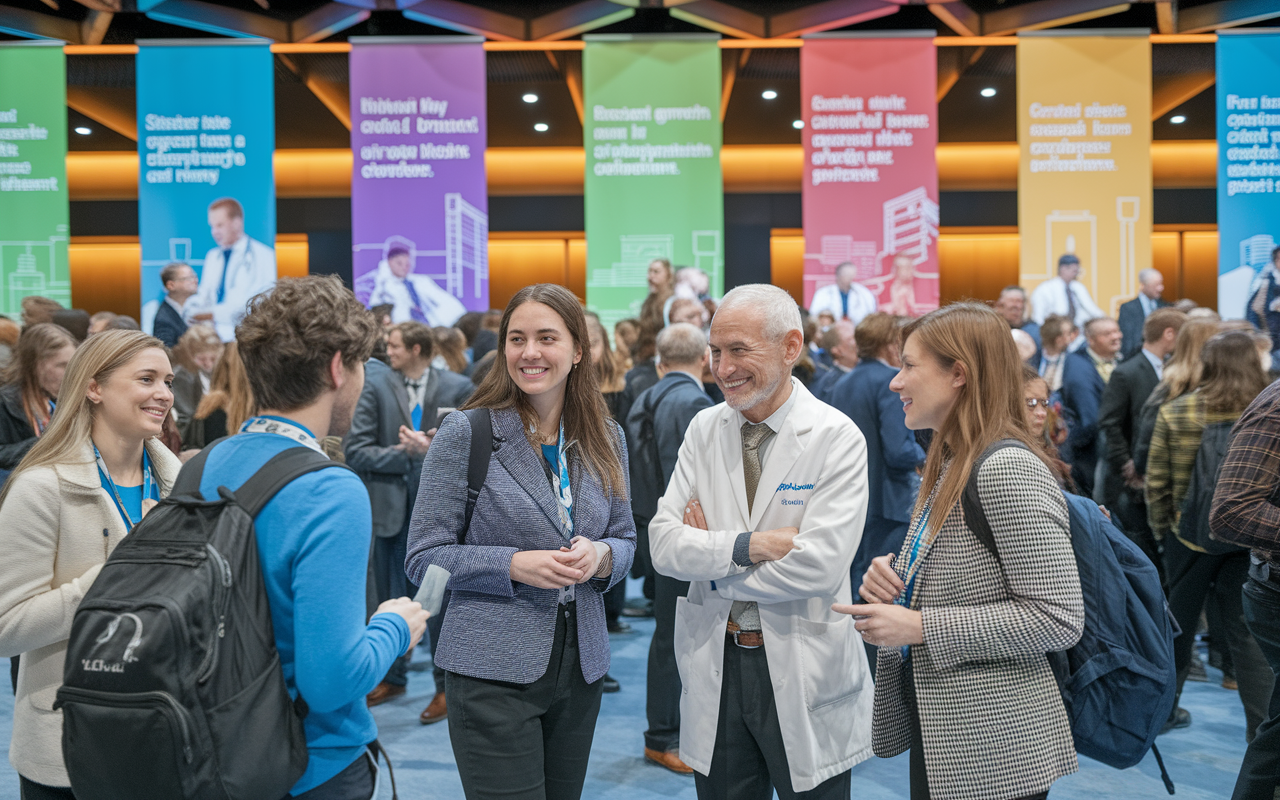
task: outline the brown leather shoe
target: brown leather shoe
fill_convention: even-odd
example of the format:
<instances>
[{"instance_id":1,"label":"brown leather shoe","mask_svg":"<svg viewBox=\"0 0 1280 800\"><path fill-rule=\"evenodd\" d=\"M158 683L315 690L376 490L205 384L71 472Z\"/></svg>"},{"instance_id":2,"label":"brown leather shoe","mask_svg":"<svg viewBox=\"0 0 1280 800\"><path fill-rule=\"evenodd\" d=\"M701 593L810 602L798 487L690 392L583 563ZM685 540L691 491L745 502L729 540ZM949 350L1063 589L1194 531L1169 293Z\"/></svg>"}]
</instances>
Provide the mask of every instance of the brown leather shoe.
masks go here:
<instances>
[{"instance_id":1,"label":"brown leather shoe","mask_svg":"<svg viewBox=\"0 0 1280 800\"><path fill-rule=\"evenodd\" d=\"M373 707L382 704L394 698L406 694L406 687L402 685L396 685L383 681L378 684L373 691L366 696L367 707Z\"/></svg>"},{"instance_id":2,"label":"brown leather shoe","mask_svg":"<svg viewBox=\"0 0 1280 800\"><path fill-rule=\"evenodd\" d=\"M444 692L437 692L429 704L420 715L420 722L425 725L439 722L447 718L447 710L446 697Z\"/></svg>"},{"instance_id":3,"label":"brown leather shoe","mask_svg":"<svg viewBox=\"0 0 1280 800\"><path fill-rule=\"evenodd\" d=\"M644 752L645 759L678 774L685 775L691 774L695 771L683 762L675 751L661 752L645 747Z\"/></svg>"}]
</instances>

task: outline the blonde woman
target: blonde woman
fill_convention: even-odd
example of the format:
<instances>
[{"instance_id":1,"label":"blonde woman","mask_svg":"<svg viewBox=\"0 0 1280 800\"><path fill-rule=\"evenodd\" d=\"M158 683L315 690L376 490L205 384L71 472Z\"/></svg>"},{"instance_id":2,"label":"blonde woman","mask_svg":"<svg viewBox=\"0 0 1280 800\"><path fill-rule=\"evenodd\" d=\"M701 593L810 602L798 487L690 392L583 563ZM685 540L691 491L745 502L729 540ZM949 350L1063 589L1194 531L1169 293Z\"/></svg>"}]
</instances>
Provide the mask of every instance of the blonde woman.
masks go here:
<instances>
[{"instance_id":1,"label":"blonde woman","mask_svg":"<svg viewBox=\"0 0 1280 800\"><path fill-rule=\"evenodd\" d=\"M73 355L63 380L58 414L12 474L0 498L0 550L6 554L0 570L0 658L22 654L15 704L10 760L20 775L22 800L73 797L62 757L62 715L52 707L62 679L65 651L74 612L111 552L153 504L167 494L179 469L179 460L156 439L172 406L172 367L162 342L138 331L107 331L93 337Z\"/></svg>"},{"instance_id":2,"label":"blonde woman","mask_svg":"<svg viewBox=\"0 0 1280 800\"><path fill-rule=\"evenodd\" d=\"M876 556L859 590L865 604L833 608L853 615L865 642L879 646L872 739L877 756L890 757L910 748L910 797L914 800L1039 800L1057 779L1078 769L1070 724L1046 653L1071 648L1081 637L1084 620L1083 600L1070 537L1066 502L1037 438L1027 429L1021 365L1006 321L987 306L961 303L933 311L905 327L901 369L889 386L903 400L907 429L934 431L910 528L900 553ZM1001 557L998 561L965 522L960 497L979 459L976 485ZM989 447L1006 439L1023 446L1005 447L982 459Z\"/></svg>"},{"instance_id":3,"label":"blonde woman","mask_svg":"<svg viewBox=\"0 0 1280 800\"><path fill-rule=\"evenodd\" d=\"M237 344L233 342L227 345L213 370L209 392L203 397L183 435L184 447L200 449L233 431L238 431L243 422L255 413L256 405L252 389L239 354Z\"/></svg>"},{"instance_id":4,"label":"blonde woman","mask_svg":"<svg viewBox=\"0 0 1280 800\"><path fill-rule=\"evenodd\" d=\"M1133 444L1135 473L1139 478L1145 475L1151 442L1159 409L1163 405L1195 390L1200 384L1203 367L1201 356L1204 344L1222 329L1221 324L1214 320L1189 318L1178 332L1172 356L1164 366L1161 380L1144 405L1138 418Z\"/></svg>"}]
</instances>

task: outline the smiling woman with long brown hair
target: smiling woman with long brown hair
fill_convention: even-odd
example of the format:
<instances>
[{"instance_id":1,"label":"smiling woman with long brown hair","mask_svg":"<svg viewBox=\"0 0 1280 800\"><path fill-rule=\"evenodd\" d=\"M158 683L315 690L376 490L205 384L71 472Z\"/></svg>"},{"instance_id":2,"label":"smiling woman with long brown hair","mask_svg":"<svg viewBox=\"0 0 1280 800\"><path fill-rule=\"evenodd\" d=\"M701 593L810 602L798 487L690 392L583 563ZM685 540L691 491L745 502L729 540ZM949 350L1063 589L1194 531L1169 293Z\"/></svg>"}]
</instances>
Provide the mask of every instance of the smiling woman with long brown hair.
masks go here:
<instances>
[{"instance_id":1,"label":"smiling woman with long brown hair","mask_svg":"<svg viewBox=\"0 0 1280 800\"><path fill-rule=\"evenodd\" d=\"M864 604L834 608L854 615L866 642L879 646L873 736L875 753L884 758L910 749L911 797L941 800L986 800L990 798L1044 798L1054 780L1078 769L1069 721L1045 653L1070 648L1082 635L1084 611L1064 498L1039 443L1027 428L1021 364L1006 322L986 305L954 304L928 314L905 327L901 370L889 386L902 400L907 428L934 432L911 525L901 552L875 557L860 589ZM975 468L977 491L1001 556L998 560L979 540L964 517L959 500Z\"/></svg>"}]
</instances>

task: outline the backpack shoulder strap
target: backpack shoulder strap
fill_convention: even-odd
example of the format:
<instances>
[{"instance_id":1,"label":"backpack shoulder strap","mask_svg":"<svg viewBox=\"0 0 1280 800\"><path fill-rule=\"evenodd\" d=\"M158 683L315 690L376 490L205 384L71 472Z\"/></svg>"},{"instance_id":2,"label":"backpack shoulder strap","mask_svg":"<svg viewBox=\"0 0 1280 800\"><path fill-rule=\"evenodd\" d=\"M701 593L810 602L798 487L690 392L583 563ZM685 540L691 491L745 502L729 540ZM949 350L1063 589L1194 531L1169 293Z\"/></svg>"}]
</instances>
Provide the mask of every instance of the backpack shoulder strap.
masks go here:
<instances>
[{"instance_id":1,"label":"backpack shoulder strap","mask_svg":"<svg viewBox=\"0 0 1280 800\"><path fill-rule=\"evenodd\" d=\"M469 452L467 497L464 513L464 523L458 537L458 543L462 544L469 529L478 497L486 479L493 449L492 421L488 408L474 408L463 411L471 428L470 453Z\"/></svg>"},{"instance_id":2,"label":"backpack shoulder strap","mask_svg":"<svg viewBox=\"0 0 1280 800\"><path fill-rule=\"evenodd\" d=\"M323 454L305 446L295 446L276 454L254 473L234 494L237 502L252 517L256 517L270 500L281 490L294 480L306 474L328 468L351 469L345 465L331 460Z\"/></svg>"},{"instance_id":3,"label":"backpack shoulder strap","mask_svg":"<svg viewBox=\"0 0 1280 800\"><path fill-rule=\"evenodd\" d=\"M999 562L1000 558L992 529L981 503L978 490L978 474L985 461L1002 449L1012 447L1027 449L1023 443L1015 439L1005 439L995 442L985 450L973 464L961 496L961 504L966 524L978 539Z\"/></svg>"},{"instance_id":4,"label":"backpack shoulder strap","mask_svg":"<svg viewBox=\"0 0 1280 800\"><path fill-rule=\"evenodd\" d=\"M199 499L203 499L200 489L204 466L211 450L229 437L222 437L207 445L195 456L182 466L170 491L170 496L177 497L189 497Z\"/></svg>"}]
</instances>

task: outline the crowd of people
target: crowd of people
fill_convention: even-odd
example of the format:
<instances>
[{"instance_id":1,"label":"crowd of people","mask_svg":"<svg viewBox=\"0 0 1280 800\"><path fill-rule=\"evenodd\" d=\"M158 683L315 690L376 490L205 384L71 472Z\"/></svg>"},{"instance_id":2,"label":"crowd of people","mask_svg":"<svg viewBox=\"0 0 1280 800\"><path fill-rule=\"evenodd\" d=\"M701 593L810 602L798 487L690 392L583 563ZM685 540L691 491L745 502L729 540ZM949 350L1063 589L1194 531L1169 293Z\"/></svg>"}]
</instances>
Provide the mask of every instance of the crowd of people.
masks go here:
<instances>
[{"instance_id":1,"label":"crowd of people","mask_svg":"<svg viewBox=\"0 0 1280 800\"><path fill-rule=\"evenodd\" d=\"M699 798L849 798L856 763L909 751L911 798L1041 798L1078 764L1072 725L1049 655L1075 647L1089 623L1074 552L1070 496L1090 498L1156 568L1177 632L1171 650L1177 685L1207 678L1196 640L1244 706L1247 748L1234 799L1270 798L1280 779L1280 500L1280 383L1273 384L1271 335L1187 302L1167 304L1159 272L1143 270L1140 294L1108 318L1078 280L1079 261L1069 254L1033 293L1011 285L990 303L958 302L914 319L882 309L845 264L806 310L773 285L742 285L715 299L706 273L654 260L644 301L611 331L566 288L543 284L522 288L502 311L466 312L449 328L393 321L390 304L365 308L335 277L288 279L250 300L231 340L180 311L198 285L188 267L168 267L153 338L128 317L64 309L43 298L27 298L21 324L0 319L0 551L0 656L11 656L15 709L10 755L26 798L73 798L82 752L64 751L62 686L76 612L115 551L153 508L184 496L174 486L190 470L203 499L243 490L275 456L302 446L350 468L312 471L280 487L255 516L256 545L283 681L295 703L305 699L306 769L289 776L289 798L367 800L381 775L372 707L405 695L415 646L429 647L435 688L418 721L445 722L468 798L579 798L603 695L621 688L610 674L610 635L630 632L629 618L651 616L643 757L694 780ZM139 630L124 660L154 657ZM1164 730L1193 724L1175 699ZM627 576L640 580L641 596L626 598Z\"/></svg>"}]
</instances>

